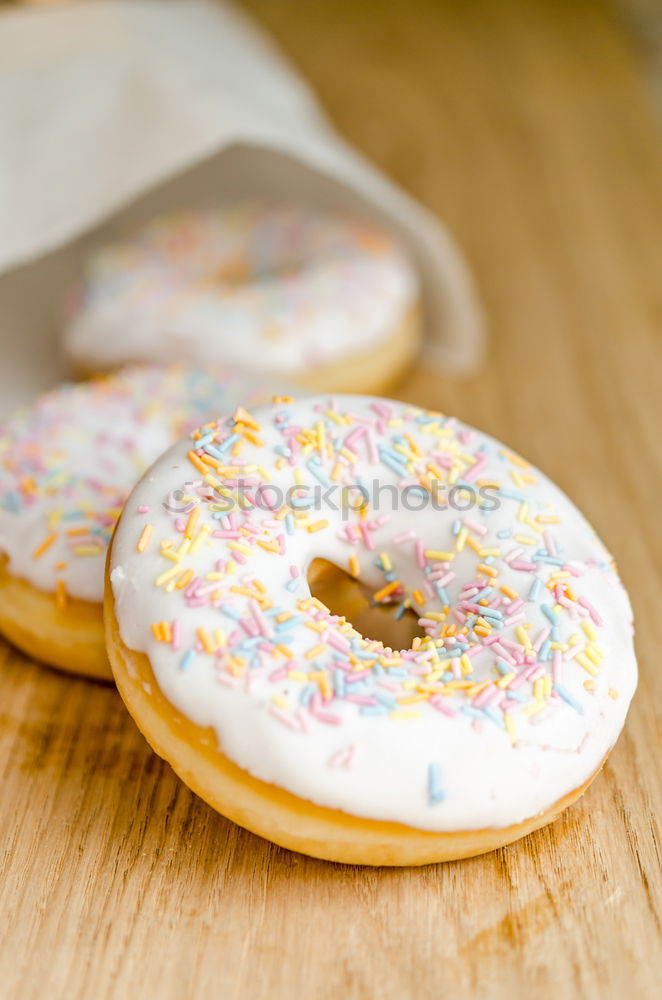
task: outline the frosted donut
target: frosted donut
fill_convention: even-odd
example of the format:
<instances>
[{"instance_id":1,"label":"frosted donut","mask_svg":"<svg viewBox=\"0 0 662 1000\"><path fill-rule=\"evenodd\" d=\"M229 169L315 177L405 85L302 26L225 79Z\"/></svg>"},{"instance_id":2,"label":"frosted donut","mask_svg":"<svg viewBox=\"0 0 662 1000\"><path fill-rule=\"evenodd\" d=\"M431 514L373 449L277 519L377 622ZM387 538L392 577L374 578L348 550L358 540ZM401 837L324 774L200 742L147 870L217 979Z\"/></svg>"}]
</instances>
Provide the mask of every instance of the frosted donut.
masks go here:
<instances>
[{"instance_id":1,"label":"frosted donut","mask_svg":"<svg viewBox=\"0 0 662 1000\"><path fill-rule=\"evenodd\" d=\"M109 537L130 489L154 458L192 427L227 404L231 412L239 394L258 392L231 369L198 370L179 366L164 368L152 366L127 369L117 375L77 385L63 385L40 398L33 407L21 411L0 427L0 632L31 656L64 669L95 677L112 678L104 646L102 611L104 565Z\"/></svg>"},{"instance_id":2,"label":"frosted donut","mask_svg":"<svg viewBox=\"0 0 662 1000\"><path fill-rule=\"evenodd\" d=\"M164 361L220 362L293 379L317 391L377 391L392 383L414 357L419 344L418 281L412 264L399 241L376 224L344 215L291 207L250 203L220 210L191 212L157 219L125 242L107 246L89 259L80 292L75 297L66 337L67 352L81 370L96 371L156 357Z\"/></svg>"},{"instance_id":3,"label":"frosted donut","mask_svg":"<svg viewBox=\"0 0 662 1000\"><path fill-rule=\"evenodd\" d=\"M637 681L630 604L610 556L571 501L539 471L495 440L449 417L385 399L346 396L281 402L210 423L170 449L137 485L119 521L111 548L106 596L107 645L118 688L144 735L188 785L221 813L280 845L329 860L376 865L420 864L477 854L508 843L550 821L588 786L618 737ZM415 612L419 634L402 649L365 636L310 593L309 569L320 561L368 589L371 603L402 622Z\"/></svg>"}]
</instances>

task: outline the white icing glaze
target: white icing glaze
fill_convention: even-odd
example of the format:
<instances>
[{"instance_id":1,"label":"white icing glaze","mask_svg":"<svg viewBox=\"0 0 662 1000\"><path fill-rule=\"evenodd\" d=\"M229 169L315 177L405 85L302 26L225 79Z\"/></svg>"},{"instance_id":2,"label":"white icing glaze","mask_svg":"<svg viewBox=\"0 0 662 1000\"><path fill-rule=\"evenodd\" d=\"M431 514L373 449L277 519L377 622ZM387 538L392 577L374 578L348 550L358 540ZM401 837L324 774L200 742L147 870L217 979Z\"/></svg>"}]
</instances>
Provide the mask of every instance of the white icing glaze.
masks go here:
<instances>
[{"instance_id":1,"label":"white icing glaze","mask_svg":"<svg viewBox=\"0 0 662 1000\"><path fill-rule=\"evenodd\" d=\"M51 594L60 579L70 596L94 602L102 601L104 567L108 541L127 494L150 463L170 444L209 416L227 408L230 413L240 398L267 399L271 393L232 370L218 367L203 370L182 366L137 366L103 379L61 386L39 398L33 407L20 411L0 426L0 552L8 555L10 572Z\"/></svg>"},{"instance_id":2,"label":"white icing glaze","mask_svg":"<svg viewBox=\"0 0 662 1000\"><path fill-rule=\"evenodd\" d=\"M444 831L508 826L542 812L591 777L619 735L636 683L630 604L607 552L579 511L551 481L494 440L455 421L401 403L348 396L269 405L253 412L259 431L242 412L193 441L180 441L158 460L134 490L119 524L111 555L111 578L120 633L127 647L147 654L162 692L187 718L215 729L222 751L246 771L312 802L362 817L399 821L412 827ZM352 554L359 559L361 580L377 591L397 579L396 606L406 597L424 618L423 630L438 641L394 656L370 640L355 640L352 661L342 624L311 605L305 570L319 556L345 569ZM367 513L332 508L338 493L316 498L314 508L282 520L280 500L297 481L311 489L333 479L339 484L363 482L373 502ZM228 497L211 489L242 478L254 501L244 513L227 514ZM472 504L467 512L431 504L432 479L443 485L435 503ZM152 543L141 555L135 546L147 521L154 526ZM469 647L465 655L452 655L459 641ZM212 479L198 471L203 454ZM149 516L135 513L140 504L150 505ZM428 489L405 490L422 479ZM257 485L268 482L255 506ZM467 633L448 634L451 623Z\"/></svg>"},{"instance_id":3,"label":"white icing glaze","mask_svg":"<svg viewBox=\"0 0 662 1000\"><path fill-rule=\"evenodd\" d=\"M371 222L300 208L249 203L218 211L192 212L155 220L131 240L104 248L89 260L79 303L73 310L66 338L69 354L81 364L97 368L156 357L164 361L225 362L254 370L294 373L326 365L373 348L388 339L418 295L418 281L411 263L396 239Z\"/></svg>"}]
</instances>

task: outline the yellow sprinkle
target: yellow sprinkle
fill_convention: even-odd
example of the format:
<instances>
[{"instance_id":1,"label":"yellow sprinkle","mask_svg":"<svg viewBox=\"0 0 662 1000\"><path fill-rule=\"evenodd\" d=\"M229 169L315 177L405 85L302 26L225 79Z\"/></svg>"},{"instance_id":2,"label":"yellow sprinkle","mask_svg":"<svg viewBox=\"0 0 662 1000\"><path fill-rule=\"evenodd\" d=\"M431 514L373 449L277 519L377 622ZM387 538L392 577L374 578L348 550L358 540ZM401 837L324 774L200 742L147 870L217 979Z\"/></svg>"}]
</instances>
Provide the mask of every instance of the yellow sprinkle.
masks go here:
<instances>
[{"instance_id":1,"label":"yellow sprinkle","mask_svg":"<svg viewBox=\"0 0 662 1000\"><path fill-rule=\"evenodd\" d=\"M282 695L274 694L271 700L274 705L288 712L290 707L286 699Z\"/></svg>"},{"instance_id":2,"label":"yellow sprinkle","mask_svg":"<svg viewBox=\"0 0 662 1000\"><path fill-rule=\"evenodd\" d=\"M520 505L517 517L520 522L526 522L528 515L528 505L526 502L522 502Z\"/></svg>"},{"instance_id":3,"label":"yellow sprinkle","mask_svg":"<svg viewBox=\"0 0 662 1000\"><path fill-rule=\"evenodd\" d=\"M73 553L77 556L94 556L99 555L102 551L101 547L97 545L88 545L84 546L78 546L73 549Z\"/></svg>"},{"instance_id":4,"label":"yellow sprinkle","mask_svg":"<svg viewBox=\"0 0 662 1000\"><path fill-rule=\"evenodd\" d=\"M588 691L592 691L595 690L595 682L592 678L587 678L583 683L584 688Z\"/></svg>"},{"instance_id":5,"label":"yellow sprinkle","mask_svg":"<svg viewBox=\"0 0 662 1000\"><path fill-rule=\"evenodd\" d=\"M192 540L190 548L190 553L193 554L198 551L211 532L211 527L207 524L203 524L195 538Z\"/></svg>"},{"instance_id":6,"label":"yellow sprinkle","mask_svg":"<svg viewBox=\"0 0 662 1000\"><path fill-rule=\"evenodd\" d=\"M530 469L530 464L525 460L515 453L505 449L500 453L513 464L517 465L521 468L526 469Z\"/></svg>"},{"instance_id":7,"label":"yellow sprinkle","mask_svg":"<svg viewBox=\"0 0 662 1000\"><path fill-rule=\"evenodd\" d=\"M243 554L249 555L253 552L252 548L246 545L236 541L228 542L228 548L239 552Z\"/></svg>"},{"instance_id":8,"label":"yellow sprinkle","mask_svg":"<svg viewBox=\"0 0 662 1000\"><path fill-rule=\"evenodd\" d=\"M553 684L551 676L546 676L542 678L543 682L543 697L549 697L552 692L552 688Z\"/></svg>"},{"instance_id":9,"label":"yellow sprinkle","mask_svg":"<svg viewBox=\"0 0 662 1000\"><path fill-rule=\"evenodd\" d=\"M588 644L585 648L584 652L589 658L595 666L600 666L602 661L603 657L599 651L592 644Z\"/></svg>"},{"instance_id":10,"label":"yellow sprinkle","mask_svg":"<svg viewBox=\"0 0 662 1000\"><path fill-rule=\"evenodd\" d=\"M392 568L392 563L389 554L386 552L382 552L380 555L380 559L384 572L390 572Z\"/></svg>"},{"instance_id":11,"label":"yellow sprinkle","mask_svg":"<svg viewBox=\"0 0 662 1000\"><path fill-rule=\"evenodd\" d=\"M33 551L33 558L37 559L41 557L44 553L55 541L57 536L55 532L53 532L47 536L47 538Z\"/></svg>"},{"instance_id":12,"label":"yellow sprinkle","mask_svg":"<svg viewBox=\"0 0 662 1000\"><path fill-rule=\"evenodd\" d=\"M222 648L226 646L226 638L225 634L223 630L219 628L214 630L214 639L216 643L217 647Z\"/></svg>"},{"instance_id":13,"label":"yellow sprinkle","mask_svg":"<svg viewBox=\"0 0 662 1000\"><path fill-rule=\"evenodd\" d=\"M546 703L543 699L532 703L528 705L523 709L522 708L521 714L526 717L529 717L541 711L546 707Z\"/></svg>"},{"instance_id":14,"label":"yellow sprinkle","mask_svg":"<svg viewBox=\"0 0 662 1000\"><path fill-rule=\"evenodd\" d=\"M322 519L307 526L307 531L310 533L314 533L327 527L329 523L327 519Z\"/></svg>"},{"instance_id":15,"label":"yellow sprinkle","mask_svg":"<svg viewBox=\"0 0 662 1000\"><path fill-rule=\"evenodd\" d=\"M515 631L518 640L521 645L527 649L531 649L531 642L526 630L521 624Z\"/></svg>"},{"instance_id":16,"label":"yellow sprinkle","mask_svg":"<svg viewBox=\"0 0 662 1000\"><path fill-rule=\"evenodd\" d=\"M420 717L420 713L416 711L398 710L394 710L389 713L389 718L390 718L396 721L409 721L417 719Z\"/></svg>"},{"instance_id":17,"label":"yellow sprinkle","mask_svg":"<svg viewBox=\"0 0 662 1000\"><path fill-rule=\"evenodd\" d=\"M426 603L425 596L420 590L417 589L413 591L412 596L414 600L417 604L422 606Z\"/></svg>"},{"instance_id":18,"label":"yellow sprinkle","mask_svg":"<svg viewBox=\"0 0 662 1000\"><path fill-rule=\"evenodd\" d=\"M467 540L468 536L468 530L463 527L458 534L455 547L458 552L462 551Z\"/></svg>"},{"instance_id":19,"label":"yellow sprinkle","mask_svg":"<svg viewBox=\"0 0 662 1000\"><path fill-rule=\"evenodd\" d=\"M583 653L578 653L575 659L587 672L593 676L597 676L599 672L597 668L591 662Z\"/></svg>"},{"instance_id":20,"label":"yellow sprinkle","mask_svg":"<svg viewBox=\"0 0 662 1000\"><path fill-rule=\"evenodd\" d=\"M506 731L511 741L512 745L516 745L518 740L515 723L513 717L509 712L505 712L503 718Z\"/></svg>"},{"instance_id":21,"label":"yellow sprinkle","mask_svg":"<svg viewBox=\"0 0 662 1000\"><path fill-rule=\"evenodd\" d=\"M535 680L533 684L533 695L536 700L542 700L544 693L544 687L543 680L545 680L541 677Z\"/></svg>"},{"instance_id":22,"label":"yellow sprinkle","mask_svg":"<svg viewBox=\"0 0 662 1000\"><path fill-rule=\"evenodd\" d=\"M613 688L609 688L608 691L608 696L613 699L611 700L616 700L619 696L617 691Z\"/></svg>"},{"instance_id":23,"label":"yellow sprinkle","mask_svg":"<svg viewBox=\"0 0 662 1000\"><path fill-rule=\"evenodd\" d=\"M593 641L597 641L598 637L597 632L592 622L588 620L584 620L582 623L582 628L585 634L589 640Z\"/></svg>"},{"instance_id":24,"label":"yellow sprinkle","mask_svg":"<svg viewBox=\"0 0 662 1000\"><path fill-rule=\"evenodd\" d=\"M510 672L506 674L501 676L496 682L496 686L501 689L505 689L512 679L516 676L515 672Z\"/></svg>"},{"instance_id":25,"label":"yellow sprinkle","mask_svg":"<svg viewBox=\"0 0 662 1000\"><path fill-rule=\"evenodd\" d=\"M349 558L349 571L352 576L356 578L359 576L360 570L359 562L358 557L353 553Z\"/></svg>"},{"instance_id":26,"label":"yellow sprinkle","mask_svg":"<svg viewBox=\"0 0 662 1000\"><path fill-rule=\"evenodd\" d=\"M143 528L137 546L137 551L140 553L144 553L151 538L153 531L153 524L146 524Z\"/></svg>"},{"instance_id":27,"label":"yellow sprinkle","mask_svg":"<svg viewBox=\"0 0 662 1000\"><path fill-rule=\"evenodd\" d=\"M478 571L484 574L489 576L494 577L498 576L498 570L488 565L484 564L479 564Z\"/></svg>"},{"instance_id":28,"label":"yellow sprinkle","mask_svg":"<svg viewBox=\"0 0 662 1000\"><path fill-rule=\"evenodd\" d=\"M306 683L308 680L308 675L304 672L295 670L291 670L287 673L288 678L299 683Z\"/></svg>"},{"instance_id":29,"label":"yellow sprinkle","mask_svg":"<svg viewBox=\"0 0 662 1000\"><path fill-rule=\"evenodd\" d=\"M419 693L400 697L397 700L400 705L407 706L427 701L429 697L429 693Z\"/></svg>"},{"instance_id":30,"label":"yellow sprinkle","mask_svg":"<svg viewBox=\"0 0 662 1000\"><path fill-rule=\"evenodd\" d=\"M449 562L453 560L455 554L453 552L437 550L425 550L424 554L426 558L438 561Z\"/></svg>"},{"instance_id":31,"label":"yellow sprinkle","mask_svg":"<svg viewBox=\"0 0 662 1000\"><path fill-rule=\"evenodd\" d=\"M306 659L311 660L323 653L327 649L326 644L320 643L309 650L305 655Z\"/></svg>"},{"instance_id":32,"label":"yellow sprinkle","mask_svg":"<svg viewBox=\"0 0 662 1000\"><path fill-rule=\"evenodd\" d=\"M158 576L155 581L155 586L160 586L165 583L173 577L180 571L177 564Z\"/></svg>"}]
</instances>

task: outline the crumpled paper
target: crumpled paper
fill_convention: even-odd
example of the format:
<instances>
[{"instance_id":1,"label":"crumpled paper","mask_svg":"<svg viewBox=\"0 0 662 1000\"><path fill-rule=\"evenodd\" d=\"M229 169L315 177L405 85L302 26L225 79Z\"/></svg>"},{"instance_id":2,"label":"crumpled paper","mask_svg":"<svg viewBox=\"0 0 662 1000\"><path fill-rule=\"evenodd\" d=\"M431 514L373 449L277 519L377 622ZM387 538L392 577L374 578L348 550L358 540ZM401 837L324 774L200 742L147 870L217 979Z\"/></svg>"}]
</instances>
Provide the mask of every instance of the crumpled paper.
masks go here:
<instances>
[{"instance_id":1,"label":"crumpled paper","mask_svg":"<svg viewBox=\"0 0 662 1000\"><path fill-rule=\"evenodd\" d=\"M479 360L484 336L482 314L465 261L445 227L360 155L333 130L307 86L253 23L229 5L203 0L98 0L49 7L9 9L0 14L0 271L0 323L4 354L0 385L0 409L57 380L64 371L57 344L61 298L91 246L122 234L159 211L249 196L279 197L362 212L388 225L407 242L421 272L430 362L447 372L469 369Z\"/></svg>"}]
</instances>

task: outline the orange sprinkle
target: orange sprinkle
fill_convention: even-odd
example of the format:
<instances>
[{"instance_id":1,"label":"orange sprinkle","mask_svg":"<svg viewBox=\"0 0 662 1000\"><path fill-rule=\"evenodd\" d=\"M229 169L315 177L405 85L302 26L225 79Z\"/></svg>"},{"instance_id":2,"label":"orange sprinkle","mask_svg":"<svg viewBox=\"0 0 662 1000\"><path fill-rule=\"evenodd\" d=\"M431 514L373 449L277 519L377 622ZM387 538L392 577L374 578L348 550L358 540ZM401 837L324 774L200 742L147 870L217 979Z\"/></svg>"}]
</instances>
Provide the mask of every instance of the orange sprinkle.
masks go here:
<instances>
[{"instance_id":1,"label":"orange sprinkle","mask_svg":"<svg viewBox=\"0 0 662 1000\"><path fill-rule=\"evenodd\" d=\"M401 586L400 581L396 580L388 584L377 592L373 594L373 599L378 602L390 595Z\"/></svg>"},{"instance_id":2,"label":"orange sprinkle","mask_svg":"<svg viewBox=\"0 0 662 1000\"><path fill-rule=\"evenodd\" d=\"M57 607L61 610L66 606L68 597L64 580L58 579L56 583L56 587L55 598Z\"/></svg>"},{"instance_id":3,"label":"orange sprinkle","mask_svg":"<svg viewBox=\"0 0 662 1000\"><path fill-rule=\"evenodd\" d=\"M187 539L192 540L196 526L200 516L200 511L199 507L195 507L190 513L186 525L184 534Z\"/></svg>"},{"instance_id":4,"label":"orange sprinkle","mask_svg":"<svg viewBox=\"0 0 662 1000\"><path fill-rule=\"evenodd\" d=\"M181 575L177 581L176 588L181 590L185 588L194 576L194 571L191 569L186 569Z\"/></svg>"},{"instance_id":5,"label":"orange sprinkle","mask_svg":"<svg viewBox=\"0 0 662 1000\"><path fill-rule=\"evenodd\" d=\"M208 469L205 464L196 453L196 452L190 449L187 455L191 462L203 475L207 474Z\"/></svg>"},{"instance_id":6,"label":"orange sprinkle","mask_svg":"<svg viewBox=\"0 0 662 1000\"><path fill-rule=\"evenodd\" d=\"M196 634L206 653L213 653L216 651L211 638L205 628L200 627L196 630Z\"/></svg>"},{"instance_id":7,"label":"orange sprinkle","mask_svg":"<svg viewBox=\"0 0 662 1000\"><path fill-rule=\"evenodd\" d=\"M41 557L48 548L53 544L57 537L56 532L52 532L33 552L33 558L37 559Z\"/></svg>"},{"instance_id":8,"label":"orange sprinkle","mask_svg":"<svg viewBox=\"0 0 662 1000\"><path fill-rule=\"evenodd\" d=\"M349 570L351 575L355 578L359 576L360 569L358 557L353 553L349 558Z\"/></svg>"}]
</instances>

